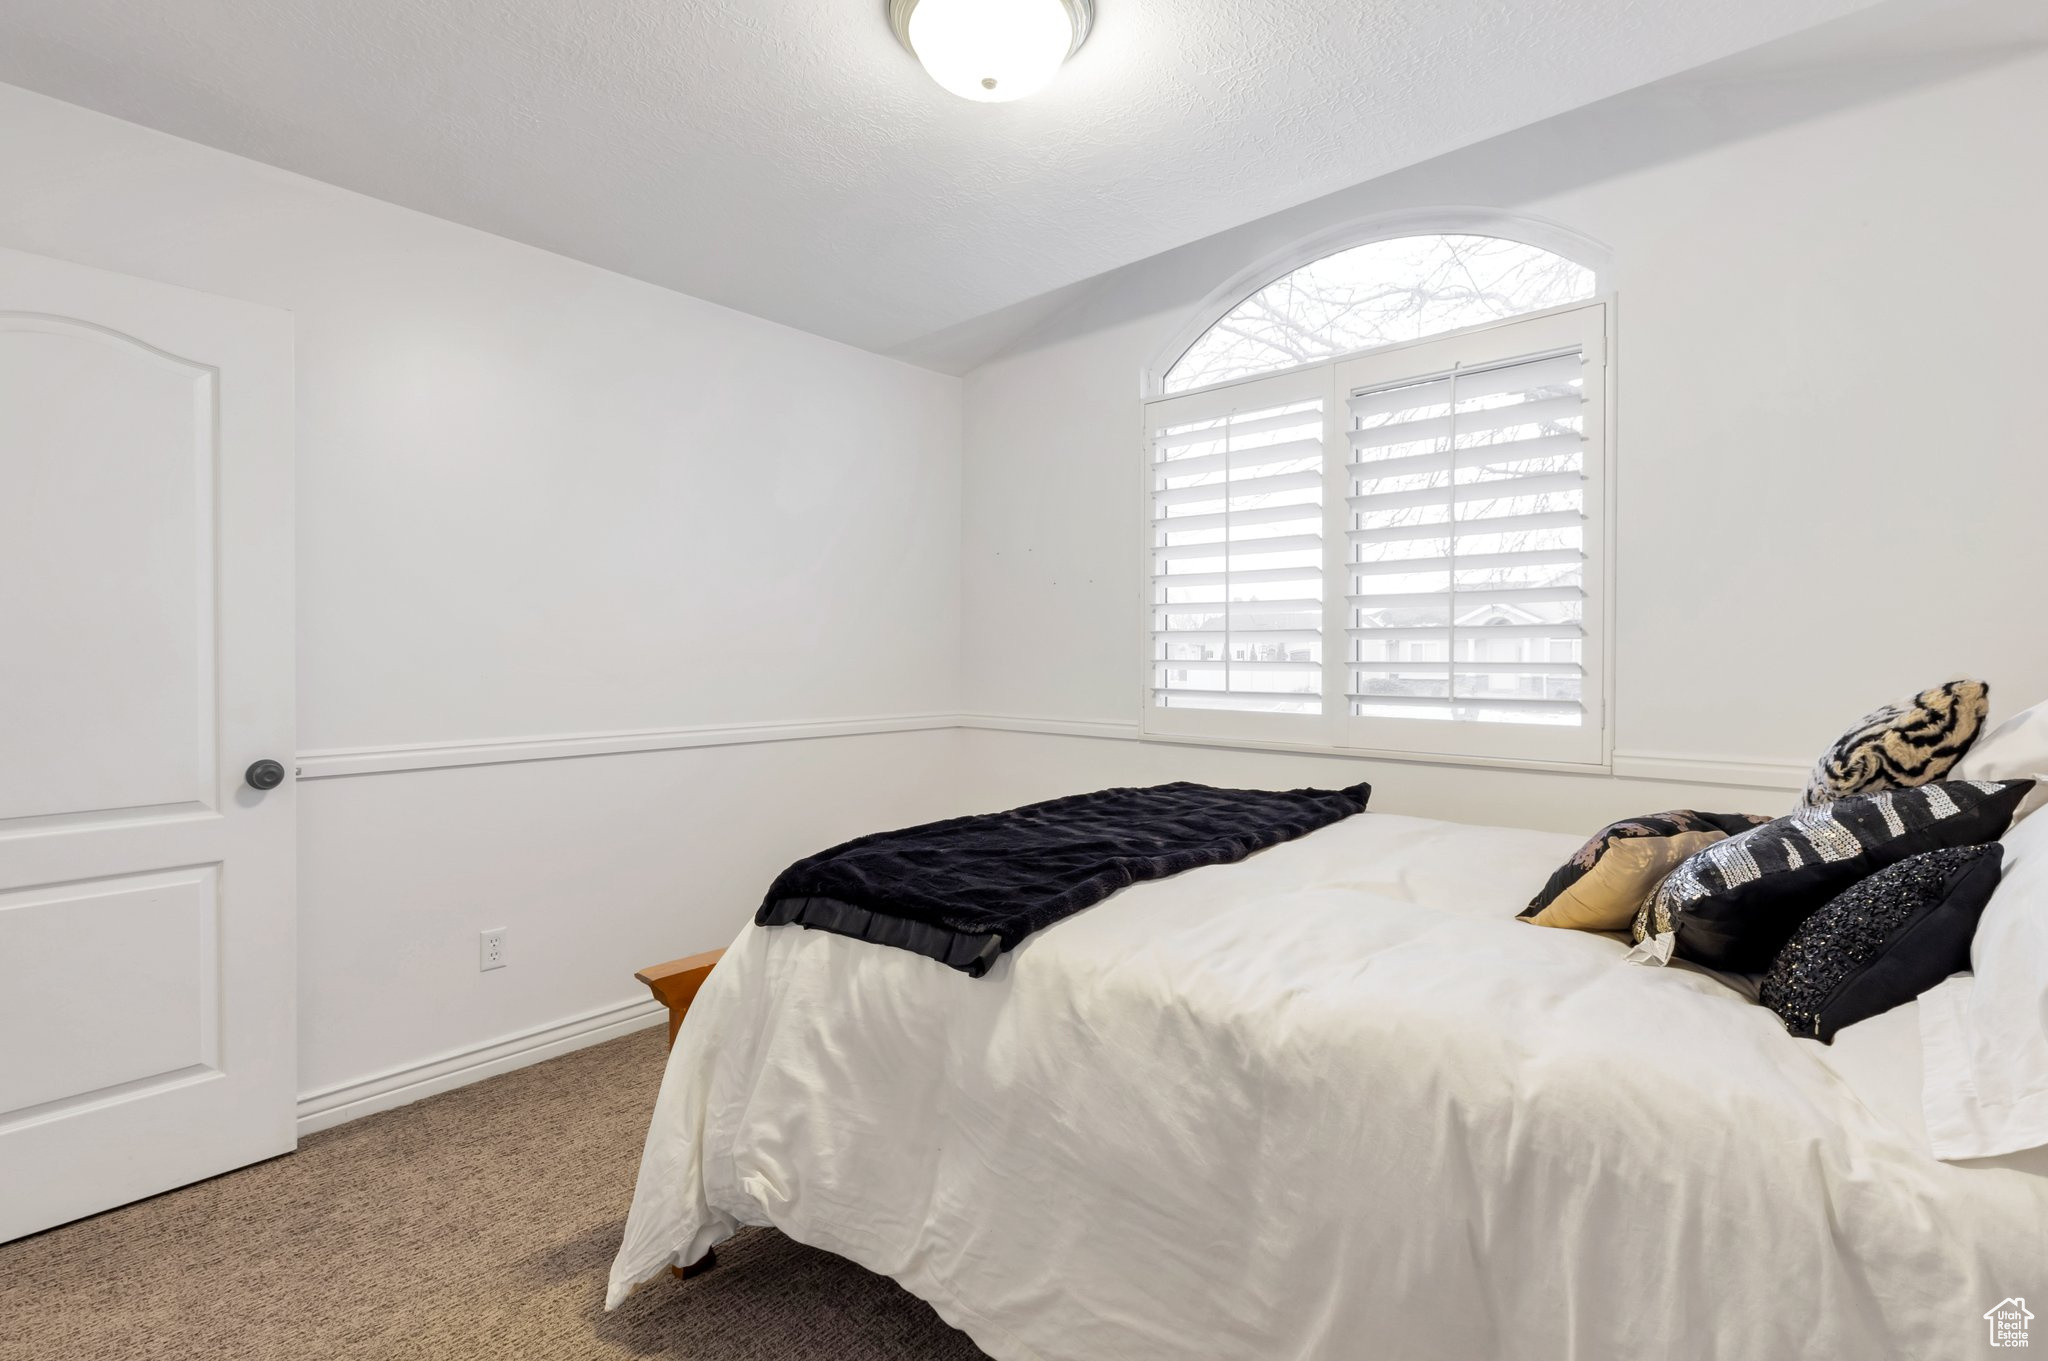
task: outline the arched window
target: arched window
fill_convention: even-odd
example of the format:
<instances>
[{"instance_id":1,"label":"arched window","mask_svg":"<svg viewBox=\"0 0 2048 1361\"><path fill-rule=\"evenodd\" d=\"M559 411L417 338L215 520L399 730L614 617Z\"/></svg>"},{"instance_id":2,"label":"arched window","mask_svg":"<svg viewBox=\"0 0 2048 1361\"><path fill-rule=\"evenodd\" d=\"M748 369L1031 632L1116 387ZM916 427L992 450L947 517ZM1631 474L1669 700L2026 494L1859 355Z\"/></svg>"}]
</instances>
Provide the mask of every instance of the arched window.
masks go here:
<instances>
[{"instance_id":1,"label":"arched window","mask_svg":"<svg viewBox=\"0 0 2048 1361\"><path fill-rule=\"evenodd\" d=\"M1606 309L1593 268L1541 246L1494 235L1439 232L1392 237L1328 254L1259 287L1199 333L1157 381L1164 394L1146 403L1149 573L1144 732L1450 758L1603 767L1609 762L1604 687L1607 598Z\"/></svg>"},{"instance_id":2,"label":"arched window","mask_svg":"<svg viewBox=\"0 0 2048 1361\"><path fill-rule=\"evenodd\" d=\"M1597 287L1592 269L1535 245L1490 236L1430 234L1376 241L1323 257L1265 285L1216 321L1170 368L1161 386L1166 393L1180 392L1591 299Z\"/></svg>"}]
</instances>

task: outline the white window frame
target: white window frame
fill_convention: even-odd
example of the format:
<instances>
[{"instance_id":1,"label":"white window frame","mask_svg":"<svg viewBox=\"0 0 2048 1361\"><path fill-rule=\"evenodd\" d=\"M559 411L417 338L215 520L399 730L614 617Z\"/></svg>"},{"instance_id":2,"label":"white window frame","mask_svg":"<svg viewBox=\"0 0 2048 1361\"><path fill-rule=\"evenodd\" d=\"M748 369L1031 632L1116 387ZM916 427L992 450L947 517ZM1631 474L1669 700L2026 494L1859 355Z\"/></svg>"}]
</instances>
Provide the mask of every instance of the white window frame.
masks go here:
<instances>
[{"instance_id":1,"label":"white window frame","mask_svg":"<svg viewBox=\"0 0 2048 1361\"><path fill-rule=\"evenodd\" d=\"M1142 489L1139 732L1142 739L1370 756L1428 763L1612 772L1613 614L1614 387L1611 366L1612 294L1581 302L1142 402L1138 463ZM1348 506L1349 395L1355 389L1577 347L1585 357L1585 489L1584 724L1578 727L1352 717L1346 692L1350 516ZM1154 429L1313 397L1324 402L1324 596L1322 714L1308 715L1159 707L1154 704Z\"/></svg>"},{"instance_id":2,"label":"white window frame","mask_svg":"<svg viewBox=\"0 0 2048 1361\"><path fill-rule=\"evenodd\" d=\"M1257 260L1214 289L1193 310L1185 323L1165 340L1140 375L1140 400L1153 401L1165 395L1165 377L1205 334L1263 288L1310 264L1357 247L1408 237L1439 235L1489 236L1549 251L1593 271L1596 282L1594 297L1567 305L1575 306L1611 295L1619 280L1612 252L1601 242L1548 219L1487 208L1435 206L1387 213L1349 223L1296 241ZM1174 395L1189 395L1206 389L1192 387ZM1291 370L1269 370L1258 377ZM1316 363L1347 358L1342 354Z\"/></svg>"}]
</instances>

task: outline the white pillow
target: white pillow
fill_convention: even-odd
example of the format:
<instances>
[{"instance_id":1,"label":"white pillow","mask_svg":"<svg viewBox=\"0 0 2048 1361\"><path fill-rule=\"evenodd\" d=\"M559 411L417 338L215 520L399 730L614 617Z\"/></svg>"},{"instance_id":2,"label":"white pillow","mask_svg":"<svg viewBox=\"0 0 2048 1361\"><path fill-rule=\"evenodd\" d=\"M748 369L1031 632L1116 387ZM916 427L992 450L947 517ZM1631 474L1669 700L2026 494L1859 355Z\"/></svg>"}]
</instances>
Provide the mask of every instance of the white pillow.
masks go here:
<instances>
[{"instance_id":1,"label":"white pillow","mask_svg":"<svg viewBox=\"0 0 2048 1361\"><path fill-rule=\"evenodd\" d=\"M2014 814L2014 825L2048 802L2048 701L2011 716L1979 738L1946 778L1957 780L1996 781L2031 777L2039 782L2022 802Z\"/></svg>"},{"instance_id":2,"label":"white pillow","mask_svg":"<svg viewBox=\"0 0 2048 1361\"><path fill-rule=\"evenodd\" d=\"M1972 946L1972 974L1957 974L1921 997L1920 1011L1924 1064L1923 1108L1934 1155L1949 1160L1990 1157L2048 1144L2048 816L2024 822L2005 835L2004 876L1982 915ZM2034 726L2048 728L2048 719L2035 709Z\"/></svg>"}]
</instances>

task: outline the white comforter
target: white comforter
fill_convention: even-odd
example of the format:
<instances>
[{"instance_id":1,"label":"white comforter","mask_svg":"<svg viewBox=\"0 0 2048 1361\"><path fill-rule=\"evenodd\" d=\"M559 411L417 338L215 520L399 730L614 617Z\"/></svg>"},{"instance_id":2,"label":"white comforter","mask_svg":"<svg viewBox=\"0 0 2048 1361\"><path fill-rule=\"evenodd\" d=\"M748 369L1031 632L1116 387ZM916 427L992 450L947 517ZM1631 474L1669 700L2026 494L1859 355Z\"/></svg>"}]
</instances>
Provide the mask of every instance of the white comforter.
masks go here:
<instances>
[{"instance_id":1,"label":"white comforter","mask_svg":"<svg viewBox=\"0 0 2048 1361\"><path fill-rule=\"evenodd\" d=\"M767 1225L896 1278L1000 1361L1585 1358L1941 1358L1979 1355L1986 1309L2013 1295L2048 1301L2048 1179L2014 1169L1944 1165L1815 1043L1789 1038L1773 1016L1703 973L1624 966L1618 942L1511 919L1577 838L1366 814L1240 863L1139 886L1034 937L979 981L904 952L794 928L744 930L688 1014L658 1102L609 1301L748 1224Z\"/></svg>"}]
</instances>

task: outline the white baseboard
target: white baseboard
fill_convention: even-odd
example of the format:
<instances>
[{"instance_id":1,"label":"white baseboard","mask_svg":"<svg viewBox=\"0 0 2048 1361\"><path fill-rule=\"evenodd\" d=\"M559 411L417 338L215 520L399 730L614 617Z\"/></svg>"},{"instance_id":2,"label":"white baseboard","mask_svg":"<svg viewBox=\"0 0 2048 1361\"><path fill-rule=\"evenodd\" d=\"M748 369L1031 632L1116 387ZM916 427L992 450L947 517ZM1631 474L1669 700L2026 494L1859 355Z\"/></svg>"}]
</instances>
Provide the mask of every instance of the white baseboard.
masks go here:
<instances>
[{"instance_id":1,"label":"white baseboard","mask_svg":"<svg viewBox=\"0 0 2048 1361\"><path fill-rule=\"evenodd\" d=\"M297 1102L297 1132L300 1137L605 1041L664 1022L668 1011L650 997L624 1002L510 1036L302 1095Z\"/></svg>"}]
</instances>

